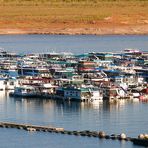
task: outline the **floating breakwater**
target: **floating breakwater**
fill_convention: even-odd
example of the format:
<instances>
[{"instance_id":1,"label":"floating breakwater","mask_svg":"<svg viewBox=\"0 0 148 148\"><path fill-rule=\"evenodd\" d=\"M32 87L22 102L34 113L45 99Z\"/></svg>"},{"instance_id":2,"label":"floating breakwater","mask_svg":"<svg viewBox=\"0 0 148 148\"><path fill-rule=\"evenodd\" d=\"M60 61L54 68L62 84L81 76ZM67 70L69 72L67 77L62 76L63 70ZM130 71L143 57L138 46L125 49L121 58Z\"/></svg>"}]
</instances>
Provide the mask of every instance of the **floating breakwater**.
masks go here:
<instances>
[{"instance_id":1,"label":"floating breakwater","mask_svg":"<svg viewBox=\"0 0 148 148\"><path fill-rule=\"evenodd\" d=\"M47 131L45 130L49 131L47 130L54 131L64 131L64 129L62 128L53 127L49 126L42 126L27 124L22 124L16 123L4 122L0 122L0 127L9 128L13 128L22 129L30 131Z\"/></svg>"},{"instance_id":2,"label":"floating breakwater","mask_svg":"<svg viewBox=\"0 0 148 148\"><path fill-rule=\"evenodd\" d=\"M110 135L108 135L103 131L91 131L87 130L81 131L75 131L65 130L64 128L48 126L43 126L27 124L12 123L8 122L0 122L0 127L3 128L14 128L22 130L25 130L31 132L39 131L44 132L49 132L65 134L70 135L81 136L94 137L102 139L104 138L104 139L121 140L129 141L133 141L135 138L125 136L127 135L123 133L122 133L119 135L114 134Z\"/></svg>"},{"instance_id":3,"label":"floating breakwater","mask_svg":"<svg viewBox=\"0 0 148 148\"><path fill-rule=\"evenodd\" d=\"M75 131L65 130L64 128L48 126L44 126L28 124L23 124L7 122L0 122L0 127L3 128L14 128L22 130L25 130L30 132L34 132L38 131L43 132L58 133L70 135L81 136L93 137L102 139L106 139L107 141L107 139L118 140L122 141L122 140L126 141L130 141L134 143L135 144L144 146L148 146L148 139L143 139L139 138L139 135L138 138L129 137L124 133L122 133L118 135L116 134L108 135L103 131L91 131L87 130L81 131Z\"/></svg>"}]
</instances>

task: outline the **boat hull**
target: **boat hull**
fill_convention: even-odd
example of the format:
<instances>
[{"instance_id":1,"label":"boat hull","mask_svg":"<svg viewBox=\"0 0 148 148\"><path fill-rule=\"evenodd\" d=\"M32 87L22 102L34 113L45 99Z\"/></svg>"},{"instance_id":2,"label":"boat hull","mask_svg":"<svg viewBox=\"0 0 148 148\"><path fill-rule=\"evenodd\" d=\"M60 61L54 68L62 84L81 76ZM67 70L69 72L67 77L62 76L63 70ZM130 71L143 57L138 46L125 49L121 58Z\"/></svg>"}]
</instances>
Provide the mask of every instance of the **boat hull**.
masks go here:
<instances>
[{"instance_id":1,"label":"boat hull","mask_svg":"<svg viewBox=\"0 0 148 148\"><path fill-rule=\"evenodd\" d=\"M40 97L40 95L39 94L35 94L23 93L24 94L19 93L15 93L11 92L10 94L9 92L9 96L14 97L30 97L31 98L36 97Z\"/></svg>"}]
</instances>

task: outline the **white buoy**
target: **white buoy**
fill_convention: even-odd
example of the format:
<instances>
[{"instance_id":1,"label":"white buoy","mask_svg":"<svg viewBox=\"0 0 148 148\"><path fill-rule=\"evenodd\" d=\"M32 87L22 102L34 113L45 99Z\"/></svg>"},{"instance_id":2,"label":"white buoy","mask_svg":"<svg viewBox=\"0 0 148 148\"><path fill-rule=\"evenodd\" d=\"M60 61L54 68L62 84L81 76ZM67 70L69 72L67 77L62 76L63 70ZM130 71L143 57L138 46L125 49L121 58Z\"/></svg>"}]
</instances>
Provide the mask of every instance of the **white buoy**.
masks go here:
<instances>
[{"instance_id":1,"label":"white buoy","mask_svg":"<svg viewBox=\"0 0 148 148\"><path fill-rule=\"evenodd\" d=\"M37 130L34 128L27 128L28 131L33 132Z\"/></svg>"},{"instance_id":2,"label":"white buoy","mask_svg":"<svg viewBox=\"0 0 148 148\"><path fill-rule=\"evenodd\" d=\"M144 139L144 134L141 134L137 137L140 139Z\"/></svg>"},{"instance_id":3,"label":"white buoy","mask_svg":"<svg viewBox=\"0 0 148 148\"><path fill-rule=\"evenodd\" d=\"M125 133L121 133L120 136L121 139L126 139L126 137L127 137Z\"/></svg>"},{"instance_id":4,"label":"white buoy","mask_svg":"<svg viewBox=\"0 0 148 148\"><path fill-rule=\"evenodd\" d=\"M99 133L99 137L102 138L104 138L106 135L104 131L100 131Z\"/></svg>"}]
</instances>

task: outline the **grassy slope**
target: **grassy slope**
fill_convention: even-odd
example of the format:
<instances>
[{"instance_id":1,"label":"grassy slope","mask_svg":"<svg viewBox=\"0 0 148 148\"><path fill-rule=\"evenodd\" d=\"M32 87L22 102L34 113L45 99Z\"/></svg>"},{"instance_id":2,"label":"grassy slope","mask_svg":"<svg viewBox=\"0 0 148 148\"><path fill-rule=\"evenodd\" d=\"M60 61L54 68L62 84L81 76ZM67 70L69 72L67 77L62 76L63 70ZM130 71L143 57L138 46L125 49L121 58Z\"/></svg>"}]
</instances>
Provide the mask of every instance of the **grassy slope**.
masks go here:
<instances>
[{"instance_id":1,"label":"grassy slope","mask_svg":"<svg viewBox=\"0 0 148 148\"><path fill-rule=\"evenodd\" d=\"M148 24L148 0L143 1L139 0L100 0L0 0L0 28L9 28L29 29L36 28L34 29L51 28L68 28L66 27L72 28L87 27L87 28L91 27L106 26L115 26L143 25Z\"/></svg>"}]
</instances>

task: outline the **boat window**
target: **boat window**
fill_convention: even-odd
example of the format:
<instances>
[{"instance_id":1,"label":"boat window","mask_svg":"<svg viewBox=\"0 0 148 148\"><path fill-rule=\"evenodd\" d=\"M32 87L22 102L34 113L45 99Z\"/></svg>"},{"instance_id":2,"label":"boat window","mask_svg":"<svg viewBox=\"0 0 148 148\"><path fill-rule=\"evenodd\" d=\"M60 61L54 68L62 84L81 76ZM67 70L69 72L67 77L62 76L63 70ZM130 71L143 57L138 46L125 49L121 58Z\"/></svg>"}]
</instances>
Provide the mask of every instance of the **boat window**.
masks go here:
<instances>
[{"instance_id":1,"label":"boat window","mask_svg":"<svg viewBox=\"0 0 148 148\"><path fill-rule=\"evenodd\" d=\"M138 93L138 90L131 90L132 93Z\"/></svg>"},{"instance_id":2,"label":"boat window","mask_svg":"<svg viewBox=\"0 0 148 148\"><path fill-rule=\"evenodd\" d=\"M32 90L28 89L27 88L27 92L30 92Z\"/></svg>"},{"instance_id":3,"label":"boat window","mask_svg":"<svg viewBox=\"0 0 148 148\"><path fill-rule=\"evenodd\" d=\"M76 92L76 96L78 96L78 92Z\"/></svg>"},{"instance_id":4,"label":"boat window","mask_svg":"<svg viewBox=\"0 0 148 148\"><path fill-rule=\"evenodd\" d=\"M111 90L110 94L111 93L113 95L117 95L117 91L115 90Z\"/></svg>"},{"instance_id":5,"label":"boat window","mask_svg":"<svg viewBox=\"0 0 148 148\"><path fill-rule=\"evenodd\" d=\"M19 87L17 91L20 92L21 92L21 89Z\"/></svg>"},{"instance_id":6,"label":"boat window","mask_svg":"<svg viewBox=\"0 0 148 148\"><path fill-rule=\"evenodd\" d=\"M14 82L10 82L10 85L14 85Z\"/></svg>"},{"instance_id":7,"label":"boat window","mask_svg":"<svg viewBox=\"0 0 148 148\"><path fill-rule=\"evenodd\" d=\"M7 83L8 82L4 81L4 84L7 85Z\"/></svg>"}]
</instances>

